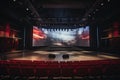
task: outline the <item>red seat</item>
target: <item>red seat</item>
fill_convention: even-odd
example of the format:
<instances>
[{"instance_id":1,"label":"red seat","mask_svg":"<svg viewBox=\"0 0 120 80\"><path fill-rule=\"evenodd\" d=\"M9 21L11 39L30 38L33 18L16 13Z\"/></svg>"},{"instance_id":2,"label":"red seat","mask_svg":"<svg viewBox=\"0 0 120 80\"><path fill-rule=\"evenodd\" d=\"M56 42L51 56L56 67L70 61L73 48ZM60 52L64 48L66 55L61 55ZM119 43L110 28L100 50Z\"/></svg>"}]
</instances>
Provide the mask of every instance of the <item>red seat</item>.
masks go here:
<instances>
[{"instance_id":1,"label":"red seat","mask_svg":"<svg viewBox=\"0 0 120 80\"><path fill-rule=\"evenodd\" d=\"M116 64L120 65L120 59L112 59L114 60L109 60L110 64L112 65Z\"/></svg>"},{"instance_id":2,"label":"red seat","mask_svg":"<svg viewBox=\"0 0 120 80\"><path fill-rule=\"evenodd\" d=\"M18 66L10 66L9 69L9 73L10 77L20 76L21 74L20 67Z\"/></svg>"},{"instance_id":3,"label":"red seat","mask_svg":"<svg viewBox=\"0 0 120 80\"><path fill-rule=\"evenodd\" d=\"M10 62L15 63L21 63L21 60L10 60Z\"/></svg>"},{"instance_id":4,"label":"red seat","mask_svg":"<svg viewBox=\"0 0 120 80\"><path fill-rule=\"evenodd\" d=\"M104 75L112 76L113 75L120 75L120 65L115 64L113 65L107 65L105 66Z\"/></svg>"},{"instance_id":5,"label":"red seat","mask_svg":"<svg viewBox=\"0 0 120 80\"><path fill-rule=\"evenodd\" d=\"M33 61L34 64L46 64L46 61Z\"/></svg>"},{"instance_id":6,"label":"red seat","mask_svg":"<svg viewBox=\"0 0 120 80\"><path fill-rule=\"evenodd\" d=\"M26 77L36 76L35 75L35 68L30 66L29 67L23 66L24 67L21 66L20 70L21 68L21 76Z\"/></svg>"},{"instance_id":7,"label":"red seat","mask_svg":"<svg viewBox=\"0 0 120 80\"><path fill-rule=\"evenodd\" d=\"M61 67L61 77L69 78L73 78L74 76L74 71L75 67L71 66L68 64L62 64Z\"/></svg>"},{"instance_id":8,"label":"red seat","mask_svg":"<svg viewBox=\"0 0 120 80\"><path fill-rule=\"evenodd\" d=\"M89 76L94 76L94 77L98 76L102 76L103 74L103 66L99 64L100 65L94 65L88 66L89 70Z\"/></svg>"},{"instance_id":9,"label":"red seat","mask_svg":"<svg viewBox=\"0 0 120 80\"><path fill-rule=\"evenodd\" d=\"M3 60L1 60L0 63L0 75L8 75L9 73L8 68L9 70L9 61Z\"/></svg>"},{"instance_id":10,"label":"red seat","mask_svg":"<svg viewBox=\"0 0 120 80\"><path fill-rule=\"evenodd\" d=\"M49 72L47 68L48 65L38 65L37 67L36 65L35 71L36 69L35 76L38 77L44 77L48 78L48 76Z\"/></svg>"},{"instance_id":11,"label":"red seat","mask_svg":"<svg viewBox=\"0 0 120 80\"><path fill-rule=\"evenodd\" d=\"M51 64L58 65L59 65L59 62L57 61L46 61L46 64L51 65Z\"/></svg>"},{"instance_id":12,"label":"red seat","mask_svg":"<svg viewBox=\"0 0 120 80\"><path fill-rule=\"evenodd\" d=\"M79 67L75 68L74 72L74 76L77 77L82 77L89 76L90 71L89 66L77 66Z\"/></svg>"},{"instance_id":13,"label":"red seat","mask_svg":"<svg viewBox=\"0 0 120 80\"><path fill-rule=\"evenodd\" d=\"M50 78L54 78L62 76L61 75L61 71L60 66L55 64L47 65L50 66L46 68L48 72L48 77Z\"/></svg>"}]
</instances>

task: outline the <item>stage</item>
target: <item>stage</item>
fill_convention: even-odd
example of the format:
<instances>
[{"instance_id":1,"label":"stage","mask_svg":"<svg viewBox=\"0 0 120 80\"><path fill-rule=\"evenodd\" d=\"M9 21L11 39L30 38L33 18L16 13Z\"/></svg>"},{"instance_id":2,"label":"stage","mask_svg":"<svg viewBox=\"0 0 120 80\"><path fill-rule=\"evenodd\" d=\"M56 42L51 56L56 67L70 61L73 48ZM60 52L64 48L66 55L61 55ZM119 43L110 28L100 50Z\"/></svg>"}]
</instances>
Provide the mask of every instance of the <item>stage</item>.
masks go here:
<instances>
[{"instance_id":1,"label":"stage","mask_svg":"<svg viewBox=\"0 0 120 80\"><path fill-rule=\"evenodd\" d=\"M113 59L120 59L120 56L113 54L101 52L91 51L87 51L83 50L79 51L49 51L45 50L47 51L35 50L26 50L24 51L16 51L4 53L0 55L0 60L31 60L46 61L79 61L94 60L98 60Z\"/></svg>"}]
</instances>

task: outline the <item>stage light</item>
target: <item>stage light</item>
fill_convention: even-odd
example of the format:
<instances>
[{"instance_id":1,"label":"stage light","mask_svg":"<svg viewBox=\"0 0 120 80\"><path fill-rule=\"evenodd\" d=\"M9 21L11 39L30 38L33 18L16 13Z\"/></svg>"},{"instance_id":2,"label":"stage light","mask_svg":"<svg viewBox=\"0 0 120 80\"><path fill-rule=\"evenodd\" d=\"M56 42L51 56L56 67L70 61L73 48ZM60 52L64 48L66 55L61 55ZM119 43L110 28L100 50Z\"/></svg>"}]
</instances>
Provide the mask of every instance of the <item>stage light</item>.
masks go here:
<instances>
[{"instance_id":1,"label":"stage light","mask_svg":"<svg viewBox=\"0 0 120 80\"><path fill-rule=\"evenodd\" d=\"M67 29L64 30L67 31Z\"/></svg>"},{"instance_id":2,"label":"stage light","mask_svg":"<svg viewBox=\"0 0 120 80\"><path fill-rule=\"evenodd\" d=\"M53 32L53 29L51 29L51 32Z\"/></svg>"},{"instance_id":3,"label":"stage light","mask_svg":"<svg viewBox=\"0 0 120 80\"><path fill-rule=\"evenodd\" d=\"M57 29L54 30L57 31Z\"/></svg>"},{"instance_id":4,"label":"stage light","mask_svg":"<svg viewBox=\"0 0 120 80\"><path fill-rule=\"evenodd\" d=\"M49 31L51 32L51 28Z\"/></svg>"},{"instance_id":5,"label":"stage light","mask_svg":"<svg viewBox=\"0 0 120 80\"><path fill-rule=\"evenodd\" d=\"M55 31L55 29L52 30Z\"/></svg>"}]
</instances>

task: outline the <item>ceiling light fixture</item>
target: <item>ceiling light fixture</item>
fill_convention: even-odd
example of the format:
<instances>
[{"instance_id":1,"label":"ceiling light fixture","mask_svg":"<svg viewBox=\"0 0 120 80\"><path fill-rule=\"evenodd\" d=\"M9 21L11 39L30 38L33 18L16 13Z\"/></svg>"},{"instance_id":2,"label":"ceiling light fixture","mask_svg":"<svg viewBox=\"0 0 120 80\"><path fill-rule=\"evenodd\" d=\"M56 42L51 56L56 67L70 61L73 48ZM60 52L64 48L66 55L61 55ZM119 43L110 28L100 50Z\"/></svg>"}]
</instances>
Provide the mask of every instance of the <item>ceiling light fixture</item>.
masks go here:
<instances>
[{"instance_id":1,"label":"ceiling light fixture","mask_svg":"<svg viewBox=\"0 0 120 80\"><path fill-rule=\"evenodd\" d=\"M17 0L12 0L15 2Z\"/></svg>"},{"instance_id":2,"label":"ceiling light fixture","mask_svg":"<svg viewBox=\"0 0 120 80\"><path fill-rule=\"evenodd\" d=\"M101 7L102 6L105 4L101 3Z\"/></svg>"},{"instance_id":3,"label":"ceiling light fixture","mask_svg":"<svg viewBox=\"0 0 120 80\"><path fill-rule=\"evenodd\" d=\"M98 9L95 10L98 11Z\"/></svg>"},{"instance_id":4,"label":"ceiling light fixture","mask_svg":"<svg viewBox=\"0 0 120 80\"><path fill-rule=\"evenodd\" d=\"M29 9L30 8L26 8L27 12Z\"/></svg>"},{"instance_id":5,"label":"ceiling light fixture","mask_svg":"<svg viewBox=\"0 0 120 80\"><path fill-rule=\"evenodd\" d=\"M88 16L91 17L90 13Z\"/></svg>"},{"instance_id":6,"label":"ceiling light fixture","mask_svg":"<svg viewBox=\"0 0 120 80\"><path fill-rule=\"evenodd\" d=\"M110 2L110 0L107 1Z\"/></svg>"}]
</instances>

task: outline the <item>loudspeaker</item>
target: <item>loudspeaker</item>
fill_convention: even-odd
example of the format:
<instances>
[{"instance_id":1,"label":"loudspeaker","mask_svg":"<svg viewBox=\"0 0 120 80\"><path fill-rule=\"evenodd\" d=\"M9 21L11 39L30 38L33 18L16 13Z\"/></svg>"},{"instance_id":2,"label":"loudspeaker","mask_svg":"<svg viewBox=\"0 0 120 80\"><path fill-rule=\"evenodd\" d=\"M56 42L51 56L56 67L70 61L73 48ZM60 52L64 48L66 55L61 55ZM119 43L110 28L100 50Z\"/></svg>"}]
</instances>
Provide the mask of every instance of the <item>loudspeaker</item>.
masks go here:
<instances>
[{"instance_id":1,"label":"loudspeaker","mask_svg":"<svg viewBox=\"0 0 120 80\"><path fill-rule=\"evenodd\" d=\"M68 54L64 54L62 57L64 58L62 59L68 59L69 57L69 55Z\"/></svg>"}]
</instances>

